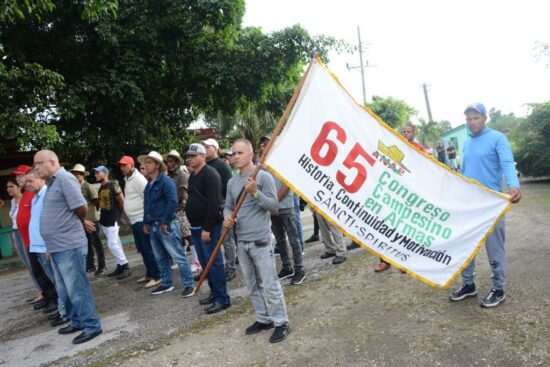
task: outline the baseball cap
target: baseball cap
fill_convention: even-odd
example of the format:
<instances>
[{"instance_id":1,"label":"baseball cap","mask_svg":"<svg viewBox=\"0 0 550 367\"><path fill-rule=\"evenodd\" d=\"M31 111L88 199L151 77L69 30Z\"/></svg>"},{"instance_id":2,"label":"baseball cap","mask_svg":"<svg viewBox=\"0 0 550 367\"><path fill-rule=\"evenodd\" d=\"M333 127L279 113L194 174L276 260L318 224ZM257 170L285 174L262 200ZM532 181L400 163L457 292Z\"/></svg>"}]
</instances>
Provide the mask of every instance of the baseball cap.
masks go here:
<instances>
[{"instance_id":1,"label":"baseball cap","mask_svg":"<svg viewBox=\"0 0 550 367\"><path fill-rule=\"evenodd\" d=\"M216 148L217 149L219 149L219 145L217 141L215 139L211 138L201 141L201 144L206 145L212 146Z\"/></svg>"},{"instance_id":2,"label":"baseball cap","mask_svg":"<svg viewBox=\"0 0 550 367\"><path fill-rule=\"evenodd\" d=\"M135 163L133 158L129 156L123 156L118 162L119 165L133 164Z\"/></svg>"},{"instance_id":3,"label":"baseball cap","mask_svg":"<svg viewBox=\"0 0 550 367\"><path fill-rule=\"evenodd\" d=\"M203 145L199 144L191 144L189 147L188 152L187 150L186 155L193 155L206 154L206 151Z\"/></svg>"},{"instance_id":4,"label":"baseball cap","mask_svg":"<svg viewBox=\"0 0 550 367\"><path fill-rule=\"evenodd\" d=\"M271 140L271 135L269 134L270 135L265 135L261 136L259 141L261 142L267 140Z\"/></svg>"},{"instance_id":5,"label":"baseball cap","mask_svg":"<svg viewBox=\"0 0 550 367\"><path fill-rule=\"evenodd\" d=\"M102 165L99 166L95 168L94 167L94 171L103 172L107 174L109 174L109 169L106 167Z\"/></svg>"},{"instance_id":6,"label":"baseball cap","mask_svg":"<svg viewBox=\"0 0 550 367\"><path fill-rule=\"evenodd\" d=\"M14 176L25 174L30 170L32 169L32 167L27 165L18 165L16 169L12 174Z\"/></svg>"},{"instance_id":7,"label":"baseball cap","mask_svg":"<svg viewBox=\"0 0 550 367\"><path fill-rule=\"evenodd\" d=\"M468 111L472 110L476 111L485 116L486 116L486 110L485 106L481 103L472 103L467 106L464 112L466 114Z\"/></svg>"}]
</instances>

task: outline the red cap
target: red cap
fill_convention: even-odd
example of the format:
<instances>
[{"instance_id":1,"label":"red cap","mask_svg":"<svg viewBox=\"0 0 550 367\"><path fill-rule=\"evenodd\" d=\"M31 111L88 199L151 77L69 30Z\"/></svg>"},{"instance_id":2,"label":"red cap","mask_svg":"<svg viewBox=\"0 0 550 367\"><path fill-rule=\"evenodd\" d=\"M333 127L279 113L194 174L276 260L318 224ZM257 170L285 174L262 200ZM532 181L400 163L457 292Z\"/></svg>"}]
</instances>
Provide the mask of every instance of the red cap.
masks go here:
<instances>
[{"instance_id":1,"label":"red cap","mask_svg":"<svg viewBox=\"0 0 550 367\"><path fill-rule=\"evenodd\" d=\"M27 165L18 165L16 169L12 174L13 176L25 174L30 170L32 169L32 167Z\"/></svg>"},{"instance_id":2,"label":"red cap","mask_svg":"<svg viewBox=\"0 0 550 367\"><path fill-rule=\"evenodd\" d=\"M133 164L135 163L133 158L129 156L123 156L118 162L118 164L123 165L129 164Z\"/></svg>"}]
</instances>

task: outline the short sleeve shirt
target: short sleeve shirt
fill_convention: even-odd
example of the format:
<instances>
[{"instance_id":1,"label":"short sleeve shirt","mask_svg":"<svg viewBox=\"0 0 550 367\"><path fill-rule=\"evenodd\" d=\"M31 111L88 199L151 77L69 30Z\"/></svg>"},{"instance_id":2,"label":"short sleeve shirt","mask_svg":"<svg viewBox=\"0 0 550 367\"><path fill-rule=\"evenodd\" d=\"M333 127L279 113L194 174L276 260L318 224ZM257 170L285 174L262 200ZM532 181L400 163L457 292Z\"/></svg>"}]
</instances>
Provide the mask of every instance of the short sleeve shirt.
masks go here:
<instances>
[{"instance_id":1,"label":"short sleeve shirt","mask_svg":"<svg viewBox=\"0 0 550 367\"><path fill-rule=\"evenodd\" d=\"M81 190L82 194L86 200L88 207L88 211L86 219L91 221L95 223L95 222L99 221L99 214L94 203L94 199L98 199L98 193L87 181L83 181L81 185Z\"/></svg>"},{"instance_id":2,"label":"short sleeve shirt","mask_svg":"<svg viewBox=\"0 0 550 367\"><path fill-rule=\"evenodd\" d=\"M106 226L114 226L116 222L120 221L120 209L117 202L116 197L123 192L122 191L118 182L114 181L110 181L106 184L101 186L98 192L100 203L100 208L101 208L99 221L101 225Z\"/></svg>"},{"instance_id":3,"label":"short sleeve shirt","mask_svg":"<svg viewBox=\"0 0 550 367\"><path fill-rule=\"evenodd\" d=\"M81 220L76 214L75 209L86 205L86 201L82 195L80 185L76 178L71 174L67 172L64 168L60 168L48 181L48 189L44 197L43 208L40 219L40 232L46 244L49 253L54 253L87 246L87 240Z\"/></svg>"}]
</instances>

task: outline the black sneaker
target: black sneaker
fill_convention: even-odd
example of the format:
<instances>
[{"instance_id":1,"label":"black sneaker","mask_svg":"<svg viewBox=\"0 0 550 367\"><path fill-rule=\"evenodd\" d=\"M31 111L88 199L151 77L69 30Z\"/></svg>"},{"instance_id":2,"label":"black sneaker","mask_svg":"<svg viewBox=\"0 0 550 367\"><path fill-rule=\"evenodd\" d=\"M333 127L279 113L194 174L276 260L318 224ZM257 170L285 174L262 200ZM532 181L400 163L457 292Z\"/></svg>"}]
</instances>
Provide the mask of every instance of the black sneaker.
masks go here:
<instances>
[{"instance_id":1,"label":"black sneaker","mask_svg":"<svg viewBox=\"0 0 550 367\"><path fill-rule=\"evenodd\" d=\"M469 297L475 297L477 294L477 292L475 284L471 284L469 285L463 284L460 288L453 292L451 294L449 297L451 301L459 301Z\"/></svg>"},{"instance_id":2,"label":"black sneaker","mask_svg":"<svg viewBox=\"0 0 550 367\"><path fill-rule=\"evenodd\" d=\"M106 267L102 266L99 266L97 270L93 273L97 276L98 276L104 272L106 271Z\"/></svg>"},{"instance_id":3,"label":"black sneaker","mask_svg":"<svg viewBox=\"0 0 550 367\"><path fill-rule=\"evenodd\" d=\"M183 298L187 298L193 296L195 291L195 287L188 286L183 289L182 296Z\"/></svg>"},{"instance_id":4,"label":"black sneaker","mask_svg":"<svg viewBox=\"0 0 550 367\"><path fill-rule=\"evenodd\" d=\"M114 277L120 275L122 271L122 266L117 264L117 265L116 269L112 271L113 272L107 274L107 277Z\"/></svg>"},{"instance_id":5,"label":"black sneaker","mask_svg":"<svg viewBox=\"0 0 550 367\"><path fill-rule=\"evenodd\" d=\"M272 335L269 340L272 343L277 343L284 340L290 333L291 332L291 328L289 323L288 322L280 326L275 327L275 329Z\"/></svg>"},{"instance_id":6,"label":"black sneaker","mask_svg":"<svg viewBox=\"0 0 550 367\"><path fill-rule=\"evenodd\" d=\"M295 272L294 276L292 277L291 284L294 285L298 285L302 283L305 278L305 273L302 271L298 272Z\"/></svg>"},{"instance_id":7,"label":"black sneaker","mask_svg":"<svg viewBox=\"0 0 550 367\"><path fill-rule=\"evenodd\" d=\"M346 257L342 256L335 256L332 262L332 264L336 265L341 264L346 261Z\"/></svg>"},{"instance_id":8,"label":"black sneaker","mask_svg":"<svg viewBox=\"0 0 550 367\"><path fill-rule=\"evenodd\" d=\"M317 235L313 235L311 236L303 242L307 243L310 243L319 241L319 236Z\"/></svg>"},{"instance_id":9,"label":"black sneaker","mask_svg":"<svg viewBox=\"0 0 550 367\"><path fill-rule=\"evenodd\" d=\"M346 249L349 251L362 247L359 244L354 241L353 242L348 245L347 245Z\"/></svg>"},{"instance_id":10,"label":"black sneaker","mask_svg":"<svg viewBox=\"0 0 550 367\"><path fill-rule=\"evenodd\" d=\"M487 308L494 307L498 305L503 301L504 301L505 297L503 290L498 290L493 288L482 301L481 303L481 307L483 307Z\"/></svg>"},{"instance_id":11,"label":"black sneaker","mask_svg":"<svg viewBox=\"0 0 550 367\"><path fill-rule=\"evenodd\" d=\"M120 273L115 277L120 280L123 279L124 279L131 275L131 272L128 263L127 263L123 265L122 264Z\"/></svg>"},{"instance_id":12,"label":"black sneaker","mask_svg":"<svg viewBox=\"0 0 550 367\"><path fill-rule=\"evenodd\" d=\"M295 274L293 269L284 269L284 268L279 272L278 277L281 280L291 277Z\"/></svg>"},{"instance_id":13,"label":"black sneaker","mask_svg":"<svg viewBox=\"0 0 550 367\"><path fill-rule=\"evenodd\" d=\"M280 253L278 245L276 245L273 252L274 256L280 256Z\"/></svg>"},{"instance_id":14,"label":"black sneaker","mask_svg":"<svg viewBox=\"0 0 550 367\"><path fill-rule=\"evenodd\" d=\"M164 293L170 292L174 290L174 286L167 287L167 286L160 285L152 291L151 294L156 295L158 295Z\"/></svg>"},{"instance_id":15,"label":"black sneaker","mask_svg":"<svg viewBox=\"0 0 550 367\"><path fill-rule=\"evenodd\" d=\"M247 328L245 332L248 335L255 334L262 331L262 330L266 330L270 329L274 327L274 324L272 323L267 324L256 321L256 322Z\"/></svg>"},{"instance_id":16,"label":"black sneaker","mask_svg":"<svg viewBox=\"0 0 550 367\"><path fill-rule=\"evenodd\" d=\"M324 260L325 259L332 258L330 257L335 257L336 255L337 254L333 253L326 252L321 255L320 254L320 258Z\"/></svg>"}]
</instances>

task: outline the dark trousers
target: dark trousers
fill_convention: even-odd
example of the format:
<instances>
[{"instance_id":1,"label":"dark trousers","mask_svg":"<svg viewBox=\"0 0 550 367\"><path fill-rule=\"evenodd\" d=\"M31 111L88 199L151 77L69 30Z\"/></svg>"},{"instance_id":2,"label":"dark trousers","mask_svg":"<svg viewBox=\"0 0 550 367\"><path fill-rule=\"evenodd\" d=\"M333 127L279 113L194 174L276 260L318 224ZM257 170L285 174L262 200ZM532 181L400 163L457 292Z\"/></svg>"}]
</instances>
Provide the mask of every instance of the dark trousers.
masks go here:
<instances>
[{"instance_id":1,"label":"dark trousers","mask_svg":"<svg viewBox=\"0 0 550 367\"><path fill-rule=\"evenodd\" d=\"M227 283L224 268L222 253L219 251L211 268L207 276L210 289L216 303L223 304L229 304L230 300L227 291ZM210 233L211 241L207 242L202 241L201 237L202 227L191 227L192 236L196 251L202 268L205 269L216 245L220 237L221 228L221 224L219 224L214 226Z\"/></svg>"},{"instance_id":2,"label":"dark trousers","mask_svg":"<svg viewBox=\"0 0 550 367\"><path fill-rule=\"evenodd\" d=\"M56 291L55 287L48 277L41 264L36 253L32 252L28 252L30 262L33 275L37 281L42 290L42 294L48 302L57 304L58 300L58 295Z\"/></svg>"},{"instance_id":3,"label":"dark trousers","mask_svg":"<svg viewBox=\"0 0 550 367\"><path fill-rule=\"evenodd\" d=\"M319 225L317 217L315 213L313 213L314 227L314 231L313 235L318 237L319 235Z\"/></svg>"},{"instance_id":4,"label":"dark trousers","mask_svg":"<svg viewBox=\"0 0 550 367\"><path fill-rule=\"evenodd\" d=\"M98 268L105 268L105 258L103 245L99 237L99 223L97 222L95 223L96 231L91 233L86 232L87 239L88 243L88 251L86 259L86 268L94 268L94 250L97 255L98 261Z\"/></svg>"},{"instance_id":5,"label":"dark trousers","mask_svg":"<svg viewBox=\"0 0 550 367\"><path fill-rule=\"evenodd\" d=\"M288 208L286 209L280 209L278 216L271 216L271 221L272 223L271 228L277 242L283 269L290 270L292 269L288 248L289 242L293 254L294 266L294 271L299 272L303 271L302 260L302 249L300 244L298 238L294 215L293 208Z\"/></svg>"},{"instance_id":6,"label":"dark trousers","mask_svg":"<svg viewBox=\"0 0 550 367\"><path fill-rule=\"evenodd\" d=\"M146 270L146 277L156 280L159 280L161 277L159 267L153 252L150 240L150 236L145 234L143 230L144 223L142 221L135 223L131 226L136 246L138 250L142 257Z\"/></svg>"}]
</instances>

